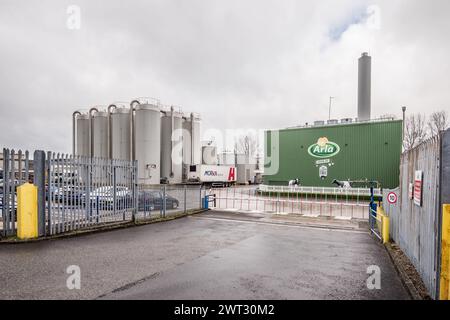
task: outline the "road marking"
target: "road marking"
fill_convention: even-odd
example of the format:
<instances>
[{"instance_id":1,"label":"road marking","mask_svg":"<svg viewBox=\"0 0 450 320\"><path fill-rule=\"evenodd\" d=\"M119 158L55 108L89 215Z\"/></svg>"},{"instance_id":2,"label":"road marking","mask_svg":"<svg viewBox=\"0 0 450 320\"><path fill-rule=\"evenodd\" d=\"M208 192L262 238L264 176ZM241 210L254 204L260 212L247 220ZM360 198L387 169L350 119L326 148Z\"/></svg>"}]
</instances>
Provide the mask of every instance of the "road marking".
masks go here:
<instances>
[{"instance_id":1,"label":"road marking","mask_svg":"<svg viewBox=\"0 0 450 320\"><path fill-rule=\"evenodd\" d=\"M350 216L335 216L334 219L337 220L350 220L353 218Z\"/></svg>"},{"instance_id":2,"label":"road marking","mask_svg":"<svg viewBox=\"0 0 450 320\"><path fill-rule=\"evenodd\" d=\"M324 225L314 225L298 224L286 222L281 223L265 221L243 220L239 219L219 218L207 216L188 216L188 218L221 221L225 222L246 223L269 225L283 227L288 227L310 229L314 230L329 231L344 232L349 233L349 232L353 233L368 234L368 232L360 230L352 229L343 227L335 226L337 227L332 227Z\"/></svg>"},{"instance_id":3,"label":"road marking","mask_svg":"<svg viewBox=\"0 0 450 320\"><path fill-rule=\"evenodd\" d=\"M320 217L319 216L319 214L304 214L303 217L314 218Z\"/></svg>"},{"instance_id":4,"label":"road marking","mask_svg":"<svg viewBox=\"0 0 450 320\"><path fill-rule=\"evenodd\" d=\"M215 211L232 212L236 212L239 210L237 209L232 208L228 208L226 209L212 209Z\"/></svg>"}]
</instances>

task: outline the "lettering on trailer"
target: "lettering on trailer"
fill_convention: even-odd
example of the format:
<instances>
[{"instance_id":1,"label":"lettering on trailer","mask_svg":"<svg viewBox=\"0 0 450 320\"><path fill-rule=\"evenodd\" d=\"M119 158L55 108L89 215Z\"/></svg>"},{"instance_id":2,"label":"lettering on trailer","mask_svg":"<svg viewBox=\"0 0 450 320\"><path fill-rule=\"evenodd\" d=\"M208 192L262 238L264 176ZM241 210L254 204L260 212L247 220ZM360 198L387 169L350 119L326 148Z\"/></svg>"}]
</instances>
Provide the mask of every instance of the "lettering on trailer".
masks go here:
<instances>
[{"instance_id":1,"label":"lettering on trailer","mask_svg":"<svg viewBox=\"0 0 450 320\"><path fill-rule=\"evenodd\" d=\"M204 174L206 176L218 176L218 172L213 170L206 170Z\"/></svg>"},{"instance_id":2,"label":"lettering on trailer","mask_svg":"<svg viewBox=\"0 0 450 320\"><path fill-rule=\"evenodd\" d=\"M234 181L235 179L235 167L230 167L229 171L228 180L229 181Z\"/></svg>"}]
</instances>

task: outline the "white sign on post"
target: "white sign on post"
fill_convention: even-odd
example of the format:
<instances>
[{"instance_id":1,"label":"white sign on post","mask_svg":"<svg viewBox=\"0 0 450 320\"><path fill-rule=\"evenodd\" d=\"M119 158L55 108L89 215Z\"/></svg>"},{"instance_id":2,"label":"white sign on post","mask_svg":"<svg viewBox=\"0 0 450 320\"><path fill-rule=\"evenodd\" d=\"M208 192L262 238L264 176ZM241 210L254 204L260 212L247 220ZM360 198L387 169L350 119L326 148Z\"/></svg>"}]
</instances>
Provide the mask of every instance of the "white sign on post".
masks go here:
<instances>
[{"instance_id":1,"label":"white sign on post","mask_svg":"<svg viewBox=\"0 0 450 320\"><path fill-rule=\"evenodd\" d=\"M422 206L423 183L423 171L419 170L417 170L416 172L415 170L414 185L414 204L418 206Z\"/></svg>"}]
</instances>

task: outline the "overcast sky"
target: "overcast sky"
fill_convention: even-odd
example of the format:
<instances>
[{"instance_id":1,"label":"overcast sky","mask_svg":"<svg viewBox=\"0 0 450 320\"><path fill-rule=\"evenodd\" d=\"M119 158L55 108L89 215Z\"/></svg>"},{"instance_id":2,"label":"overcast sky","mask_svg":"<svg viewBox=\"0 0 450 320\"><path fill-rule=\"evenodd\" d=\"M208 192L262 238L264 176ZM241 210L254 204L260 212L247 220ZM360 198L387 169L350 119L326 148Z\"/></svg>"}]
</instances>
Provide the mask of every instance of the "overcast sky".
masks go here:
<instances>
[{"instance_id":1,"label":"overcast sky","mask_svg":"<svg viewBox=\"0 0 450 320\"><path fill-rule=\"evenodd\" d=\"M401 105L407 105L409 112L430 112L450 108L450 44L448 40L450 33L450 0L403 0L399 1L331 0L306 1L296 0L208 0L84 1L0 0L0 146L69 152L71 148L71 115L74 110L147 96L158 98L164 104L181 106L183 110L201 113L203 128L280 128L328 118L328 96L334 96L332 118L355 117L357 96L357 60L363 51L369 52L373 59L372 116L393 113L401 117ZM80 7L80 29L73 29L75 14L67 12L71 4Z\"/></svg>"}]
</instances>

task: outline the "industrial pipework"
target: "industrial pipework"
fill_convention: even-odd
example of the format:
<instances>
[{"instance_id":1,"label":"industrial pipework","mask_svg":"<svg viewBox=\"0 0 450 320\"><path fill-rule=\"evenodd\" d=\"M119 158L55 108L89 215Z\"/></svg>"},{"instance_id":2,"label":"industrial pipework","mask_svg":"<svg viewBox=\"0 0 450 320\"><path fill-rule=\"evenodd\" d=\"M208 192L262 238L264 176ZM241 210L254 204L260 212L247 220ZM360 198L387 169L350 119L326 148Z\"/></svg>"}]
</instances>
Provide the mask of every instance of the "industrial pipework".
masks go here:
<instances>
[{"instance_id":1,"label":"industrial pipework","mask_svg":"<svg viewBox=\"0 0 450 320\"><path fill-rule=\"evenodd\" d=\"M141 104L139 100L132 100L130 104L130 113L131 133L131 142L130 147L131 145L130 153L130 157L132 161L136 160L135 143L135 137L136 139L135 132L135 120L134 115L135 111L135 107L136 103L137 105Z\"/></svg>"},{"instance_id":2,"label":"industrial pipework","mask_svg":"<svg viewBox=\"0 0 450 320\"><path fill-rule=\"evenodd\" d=\"M111 114L113 109L117 109L117 106L114 104L110 104L107 109L108 115L108 154L110 159L112 159L112 123Z\"/></svg>"},{"instance_id":3,"label":"industrial pipework","mask_svg":"<svg viewBox=\"0 0 450 320\"><path fill-rule=\"evenodd\" d=\"M89 129L89 134L90 140L89 138L90 144L90 149L89 147L90 152L88 156L93 157L94 153L94 145L93 141L94 137L93 130L93 116L92 112L99 112L99 111L96 107L92 107L89 111L88 113L89 117L89 125L90 131Z\"/></svg>"},{"instance_id":4,"label":"industrial pipework","mask_svg":"<svg viewBox=\"0 0 450 320\"><path fill-rule=\"evenodd\" d=\"M75 156L76 142L76 117L77 115L81 115L81 112L79 111L74 111L72 115L72 127L73 125L72 132L72 152L73 156Z\"/></svg>"}]
</instances>

